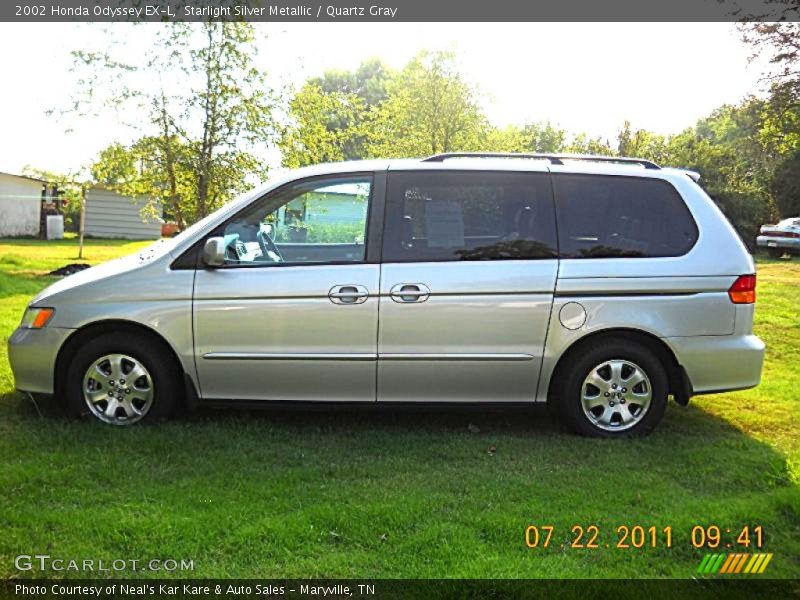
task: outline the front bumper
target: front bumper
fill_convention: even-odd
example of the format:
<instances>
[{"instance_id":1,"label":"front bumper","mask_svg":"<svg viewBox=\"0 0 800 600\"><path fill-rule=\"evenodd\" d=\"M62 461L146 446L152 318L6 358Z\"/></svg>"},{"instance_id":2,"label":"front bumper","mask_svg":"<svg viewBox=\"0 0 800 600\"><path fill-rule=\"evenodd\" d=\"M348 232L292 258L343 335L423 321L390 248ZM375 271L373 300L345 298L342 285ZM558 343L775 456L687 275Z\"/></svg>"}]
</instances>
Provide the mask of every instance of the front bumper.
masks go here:
<instances>
[{"instance_id":1,"label":"front bumper","mask_svg":"<svg viewBox=\"0 0 800 600\"><path fill-rule=\"evenodd\" d=\"M21 391L46 394L54 394L54 378L56 358L59 350L67 338L75 330L71 329L52 327L46 327L39 329L17 328L8 340L8 355L15 382L15 387Z\"/></svg>"},{"instance_id":2,"label":"front bumper","mask_svg":"<svg viewBox=\"0 0 800 600\"><path fill-rule=\"evenodd\" d=\"M765 344L756 335L733 335L731 336L700 336L663 338L673 351L679 363L685 368L695 394L711 393L756 387L760 382L765 350Z\"/></svg>"},{"instance_id":3,"label":"front bumper","mask_svg":"<svg viewBox=\"0 0 800 600\"><path fill-rule=\"evenodd\" d=\"M765 248L776 248L785 250L794 253L800 254L800 238L791 238L762 235L757 237L756 242L758 247Z\"/></svg>"}]
</instances>

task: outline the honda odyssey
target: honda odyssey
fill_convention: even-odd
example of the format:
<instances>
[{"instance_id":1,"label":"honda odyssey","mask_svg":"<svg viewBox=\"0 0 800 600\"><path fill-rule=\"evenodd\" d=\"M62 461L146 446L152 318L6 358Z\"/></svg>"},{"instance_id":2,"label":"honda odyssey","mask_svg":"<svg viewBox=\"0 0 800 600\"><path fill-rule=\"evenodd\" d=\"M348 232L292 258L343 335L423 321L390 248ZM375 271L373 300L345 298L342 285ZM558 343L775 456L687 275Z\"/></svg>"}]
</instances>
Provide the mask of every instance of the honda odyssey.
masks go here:
<instances>
[{"instance_id":1,"label":"honda odyssey","mask_svg":"<svg viewBox=\"0 0 800 600\"><path fill-rule=\"evenodd\" d=\"M159 241L142 252L88 269L55 283L34 298L9 342L9 355L18 390L58 396L72 413L117 426L165 418L183 403L306 402L375 403L551 403L573 430L585 435L624 437L649 433L662 418L670 396L685 406L691 396L753 387L759 383L765 345L752 332L756 282L754 262L734 229L698 184L696 173L658 166L646 160L605 157L447 153L423 159L344 162L299 169L221 208L172 239Z\"/></svg>"}]
</instances>

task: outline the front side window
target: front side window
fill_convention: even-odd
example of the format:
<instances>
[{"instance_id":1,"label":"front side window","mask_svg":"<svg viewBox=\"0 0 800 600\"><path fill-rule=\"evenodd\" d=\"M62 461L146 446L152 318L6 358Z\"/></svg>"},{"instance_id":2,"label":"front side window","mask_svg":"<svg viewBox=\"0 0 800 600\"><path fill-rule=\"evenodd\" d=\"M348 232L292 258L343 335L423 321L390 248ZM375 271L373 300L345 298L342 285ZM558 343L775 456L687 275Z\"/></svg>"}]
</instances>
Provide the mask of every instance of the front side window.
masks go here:
<instances>
[{"instance_id":1,"label":"front side window","mask_svg":"<svg viewBox=\"0 0 800 600\"><path fill-rule=\"evenodd\" d=\"M290 186L259 200L228 222L224 229L224 238L226 246L226 265L256 265L363 262L365 258L365 244L367 217L371 187L371 177L319 179Z\"/></svg>"},{"instance_id":2,"label":"front side window","mask_svg":"<svg viewBox=\"0 0 800 600\"><path fill-rule=\"evenodd\" d=\"M389 180L383 255L384 262L408 262L530 259L554 258L556 254L556 234L551 189L547 173L440 172L416 172L390 174Z\"/></svg>"},{"instance_id":3,"label":"front side window","mask_svg":"<svg viewBox=\"0 0 800 600\"><path fill-rule=\"evenodd\" d=\"M638 177L553 174L556 202L561 258L668 257L685 255L694 245L698 236L698 230L691 214L680 196L672 185L665 181Z\"/></svg>"}]
</instances>

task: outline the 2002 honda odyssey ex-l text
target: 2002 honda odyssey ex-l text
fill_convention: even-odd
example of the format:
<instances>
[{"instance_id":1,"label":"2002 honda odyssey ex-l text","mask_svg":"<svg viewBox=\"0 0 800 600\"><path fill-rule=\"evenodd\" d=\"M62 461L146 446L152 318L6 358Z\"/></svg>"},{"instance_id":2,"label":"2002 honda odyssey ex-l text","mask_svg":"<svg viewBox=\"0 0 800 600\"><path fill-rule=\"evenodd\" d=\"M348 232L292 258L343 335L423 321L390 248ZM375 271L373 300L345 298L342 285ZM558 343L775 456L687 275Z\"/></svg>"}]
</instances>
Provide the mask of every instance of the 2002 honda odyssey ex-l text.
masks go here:
<instances>
[{"instance_id":1,"label":"2002 honda odyssey ex-l text","mask_svg":"<svg viewBox=\"0 0 800 600\"><path fill-rule=\"evenodd\" d=\"M696 182L697 174L637 159L449 153L419 160L345 162L301 169L227 205L170 240L161 240L140 254L106 263L60 280L35 297L9 341L9 354L18 390L58 396L72 412L118 426L166 417L187 398L194 402L288 401L323 402L552 403L574 431L609 437L646 434L662 419L669 395L682 405L693 395L753 387L759 383L765 346L752 332L756 282L754 262L733 228Z\"/></svg>"}]
</instances>

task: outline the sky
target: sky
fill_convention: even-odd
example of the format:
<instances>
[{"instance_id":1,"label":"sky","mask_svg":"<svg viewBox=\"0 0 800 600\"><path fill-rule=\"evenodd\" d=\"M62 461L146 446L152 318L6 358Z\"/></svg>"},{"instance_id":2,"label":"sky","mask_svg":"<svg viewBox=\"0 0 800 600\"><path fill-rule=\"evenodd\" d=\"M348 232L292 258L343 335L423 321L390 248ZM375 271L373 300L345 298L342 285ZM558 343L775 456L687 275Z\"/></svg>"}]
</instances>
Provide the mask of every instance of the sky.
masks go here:
<instances>
[{"instance_id":1,"label":"sky","mask_svg":"<svg viewBox=\"0 0 800 600\"><path fill-rule=\"evenodd\" d=\"M613 139L626 118L636 127L664 134L677 133L722 104L740 102L747 94L764 92L759 79L765 68L764 61L749 62L750 49L743 44L734 23L512 23L433 24L417 23L261 23L256 26L261 37L257 64L267 71L272 86L296 85L331 68L354 70L365 57L376 56L397 70L422 49L456 51L461 72L477 86L486 114L495 126L548 120L570 131ZM56 172L75 171L90 164L102 148L115 141L130 142L138 133L112 115L66 119L46 115L46 110L66 106L77 84L70 70L72 50L103 44L103 26L98 24L1 24L0 34L0 171L18 173L27 165ZM135 60L146 48L148 35L163 25L112 24L110 33L125 38L125 50ZM264 153L264 160L274 165L280 161L275 150Z\"/></svg>"}]
</instances>

